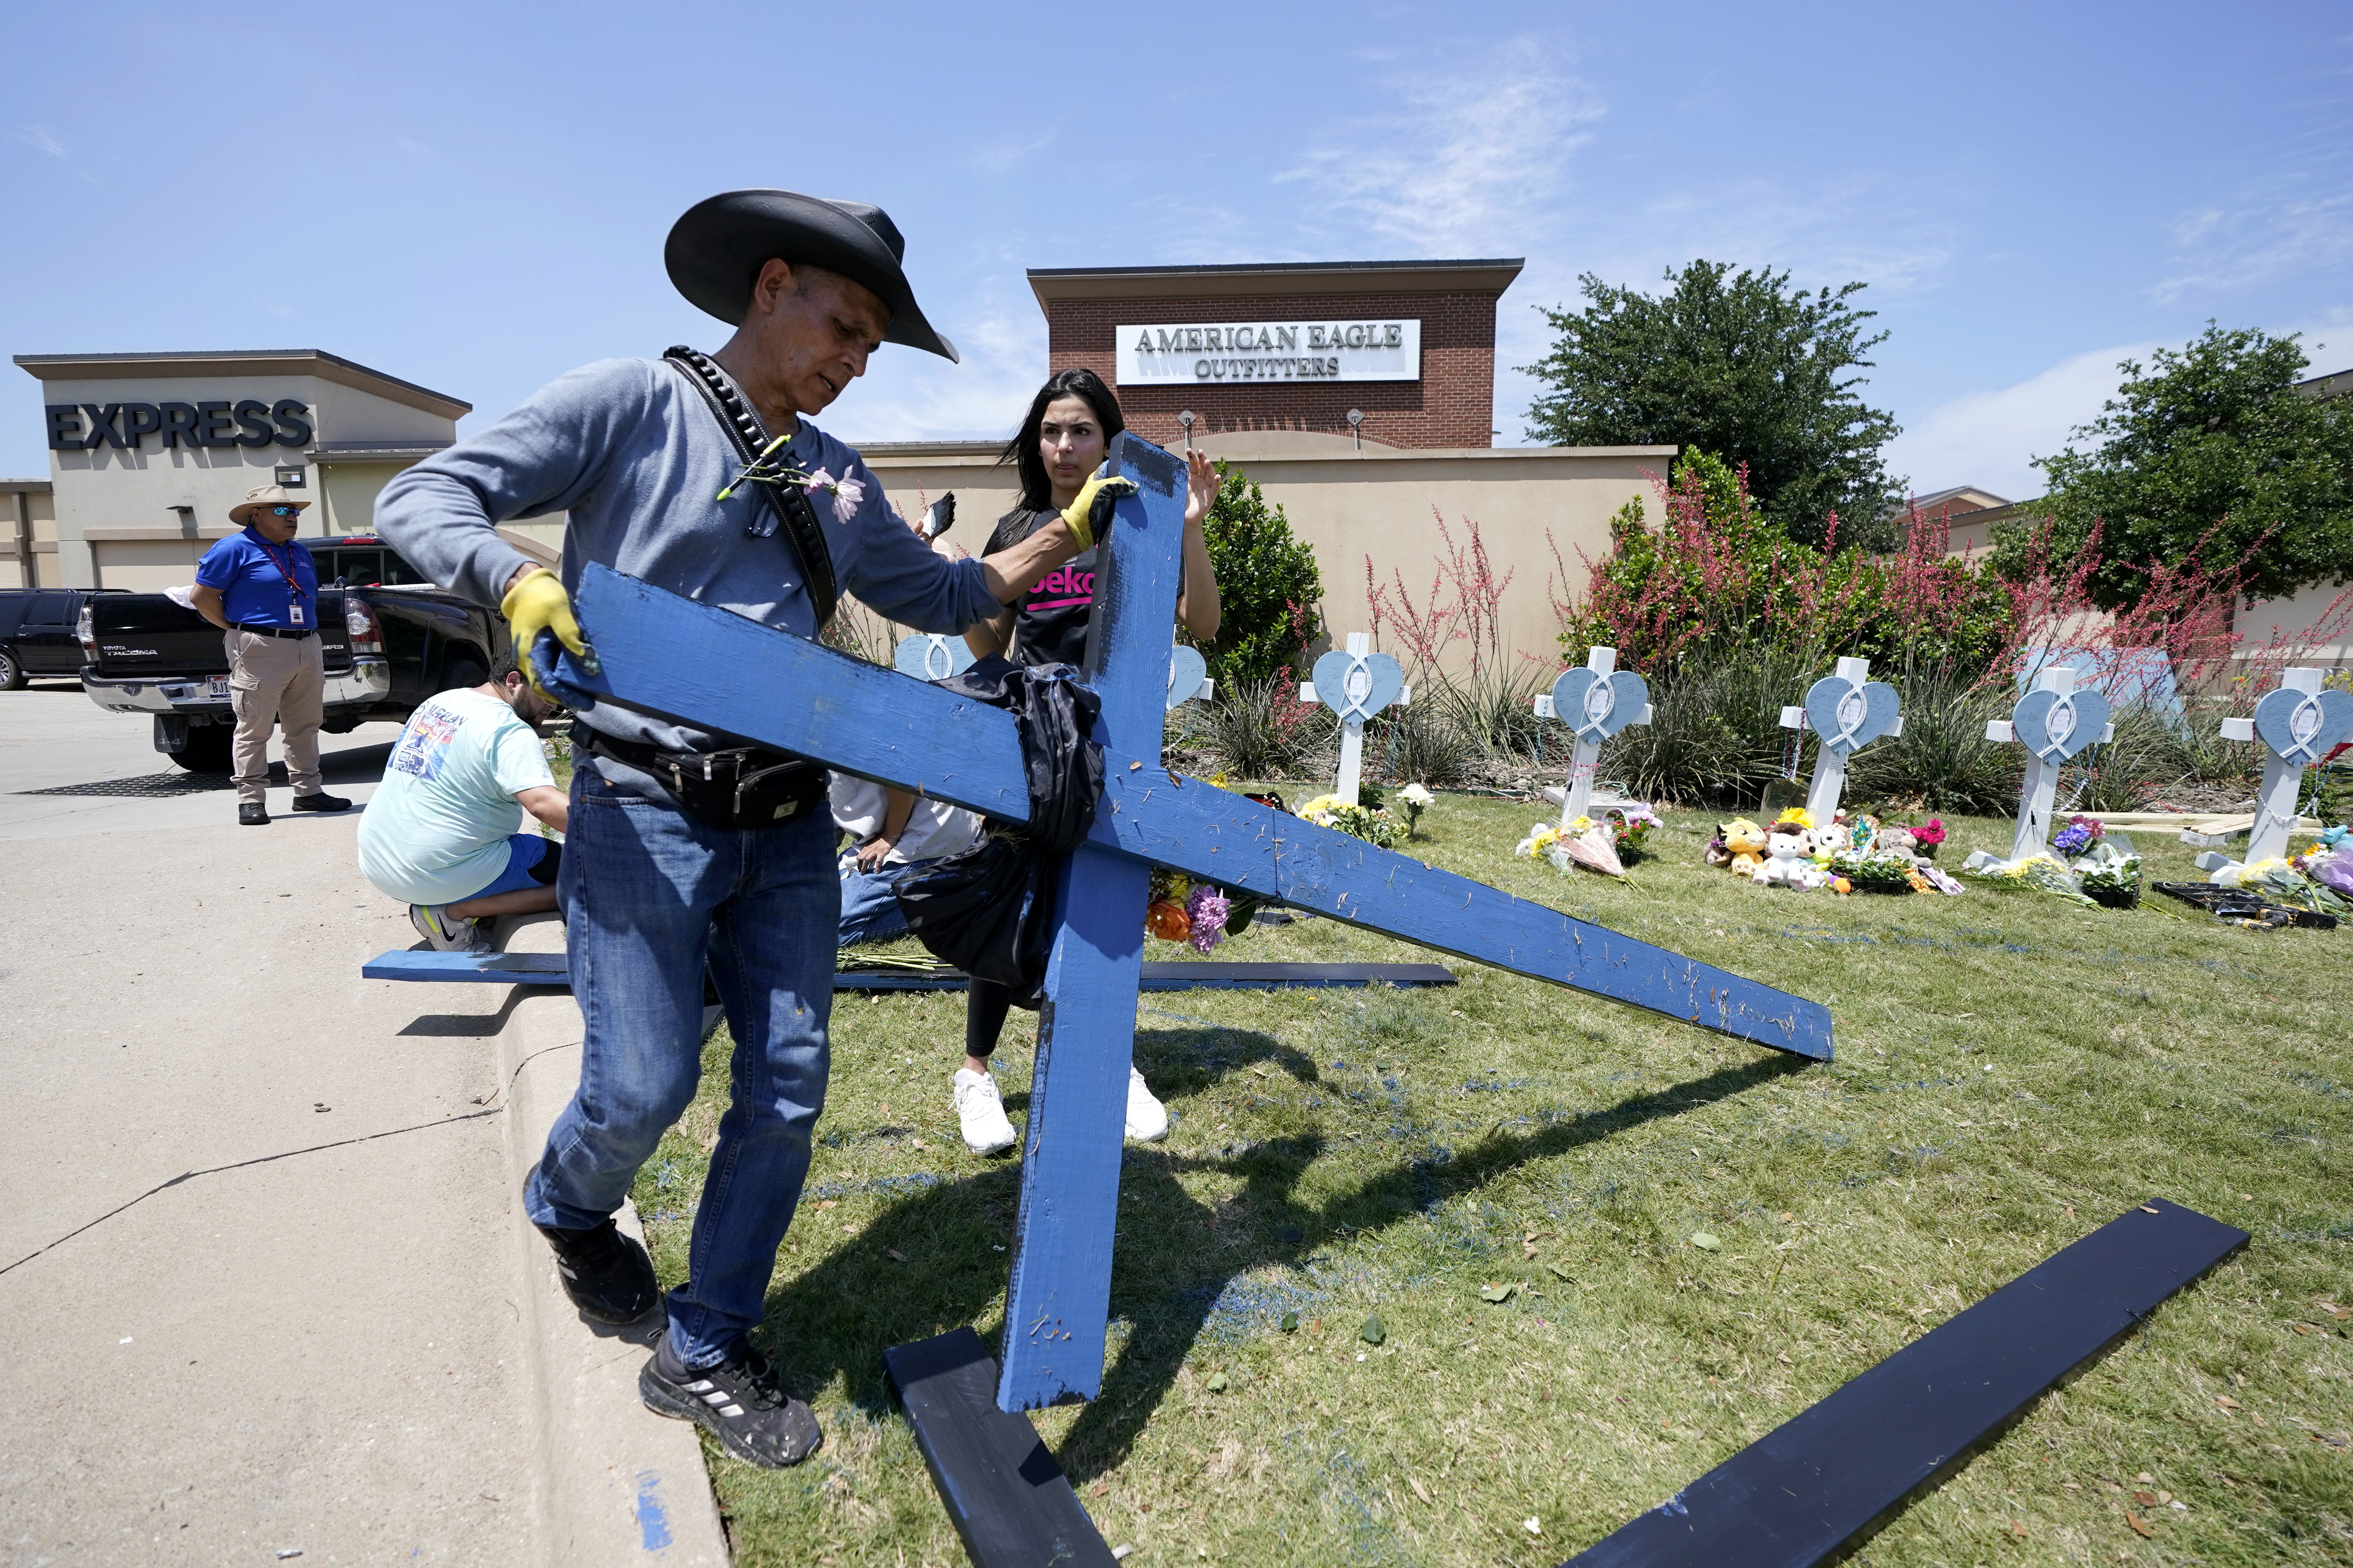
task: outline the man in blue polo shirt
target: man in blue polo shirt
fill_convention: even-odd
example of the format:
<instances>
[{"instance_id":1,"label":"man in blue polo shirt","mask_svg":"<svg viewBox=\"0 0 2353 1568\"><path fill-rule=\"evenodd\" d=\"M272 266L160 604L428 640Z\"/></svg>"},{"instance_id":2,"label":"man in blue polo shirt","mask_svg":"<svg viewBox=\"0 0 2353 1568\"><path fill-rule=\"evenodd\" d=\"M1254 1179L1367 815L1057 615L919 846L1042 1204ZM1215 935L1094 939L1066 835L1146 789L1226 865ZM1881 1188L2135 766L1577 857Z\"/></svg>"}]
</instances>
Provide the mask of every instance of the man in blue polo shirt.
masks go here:
<instances>
[{"instance_id":1,"label":"man in blue polo shirt","mask_svg":"<svg viewBox=\"0 0 2353 1568\"><path fill-rule=\"evenodd\" d=\"M323 652L318 635L318 586L310 551L294 542L301 510L308 505L272 485L252 489L228 517L244 531L216 542L199 562L192 599L199 614L223 629L231 669L231 706L237 719L233 752L239 825L267 825L268 741L273 723L282 724L285 762L297 811L342 812L352 803L323 792L317 742L322 718Z\"/></svg>"}]
</instances>

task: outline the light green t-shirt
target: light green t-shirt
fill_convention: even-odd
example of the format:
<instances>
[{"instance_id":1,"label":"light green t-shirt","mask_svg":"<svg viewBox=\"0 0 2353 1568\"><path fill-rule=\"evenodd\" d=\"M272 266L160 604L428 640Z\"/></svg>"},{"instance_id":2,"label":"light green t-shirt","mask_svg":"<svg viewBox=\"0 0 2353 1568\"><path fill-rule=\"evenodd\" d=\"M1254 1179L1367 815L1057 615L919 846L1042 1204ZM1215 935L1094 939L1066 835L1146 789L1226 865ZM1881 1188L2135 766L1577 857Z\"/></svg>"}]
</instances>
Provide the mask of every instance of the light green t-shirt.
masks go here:
<instances>
[{"instance_id":1,"label":"light green t-shirt","mask_svg":"<svg viewBox=\"0 0 2353 1568\"><path fill-rule=\"evenodd\" d=\"M504 873L510 858L508 837L517 831L523 814L514 795L534 786L553 786L554 781L541 740L504 702L472 689L442 692L416 710L389 758L383 779L364 810L357 837L359 867L379 891L407 903L439 904L469 899Z\"/></svg>"}]
</instances>

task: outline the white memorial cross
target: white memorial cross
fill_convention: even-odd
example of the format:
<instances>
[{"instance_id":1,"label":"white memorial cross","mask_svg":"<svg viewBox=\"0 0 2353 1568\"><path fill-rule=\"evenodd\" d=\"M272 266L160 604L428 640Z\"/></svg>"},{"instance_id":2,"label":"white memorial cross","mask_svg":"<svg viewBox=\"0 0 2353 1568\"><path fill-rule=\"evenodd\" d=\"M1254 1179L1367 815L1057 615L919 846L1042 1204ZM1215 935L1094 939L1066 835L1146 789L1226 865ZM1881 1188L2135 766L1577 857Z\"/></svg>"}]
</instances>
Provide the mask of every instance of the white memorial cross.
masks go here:
<instances>
[{"instance_id":1,"label":"white memorial cross","mask_svg":"<svg viewBox=\"0 0 2353 1568\"><path fill-rule=\"evenodd\" d=\"M2259 700L2251 717L2222 720L2221 736L2230 740L2260 740L2269 752L2247 847L2245 864L2284 857L2297 819L2296 806L2303 772L2353 733L2353 693L2322 689L2323 670L2295 667L2284 671L2280 687ZM2199 857L2195 864L2211 874L2234 864L2229 857L2216 850Z\"/></svg>"},{"instance_id":2,"label":"white memorial cross","mask_svg":"<svg viewBox=\"0 0 2353 1568\"><path fill-rule=\"evenodd\" d=\"M1819 827L1828 827L1835 817L1842 794L1848 761L1852 752L1880 738L1902 734L1899 693L1888 683L1868 680L1869 660L1858 658L1840 658L1833 674L1812 684L1801 704L1783 707L1779 719L1780 727L1797 730L1812 729L1818 735L1817 755L1806 807Z\"/></svg>"},{"instance_id":3,"label":"white memorial cross","mask_svg":"<svg viewBox=\"0 0 2353 1568\"><path fill-rule=\"evenodd\" d=\"M927 682L947 679L965 672L976 661L962 637L937 634L914 634L900 641L894 651L894 668L901 673ZM1206 677L1206 661L1198 650L1182 644L1172 647L1166 707L1171 710L1195 697L1206 700L1214 695L1215 682Z\"/></svg>"},{"instance_id":4,"label":"white memorial cross","mask_svg":"<svg viewBox=\"0 0 2353 1568\"><path fill-rule=\"evenodd\" d=\"M1303 702L1320 702L1333 710L1341 721L1342 731L1335 795L1345 803L1356 800L1360 777L1363 726L1375 713L1390 705L1409 705L1412 691L1404 682L1402 668L1392 656L1369 651L1369 634L1349 633L1345 651L1330 650L1316 660L1311 682L1303 682L1298 695Z\"/></svg>"},{"instance_id":5,"label":"white memorial cross","mask_svg":"<svg viewBox=\"0 0 2353 1568\"><path fill-rule=\"evenodd\" d=\"M2010 721L1989 721L1985 732L1988 740L2024 744L2029 752L2010 858L2012 862L2046 851L2060 773L2064 763L2091 745L2114 739L2109 699L2094 689L2075 690L2077 671L2066 666L2042 669L2030 690L2015 703ZM1969 858L1973 866L1991 862L1992 858L1981 850Z\"/></svg>"},{"instance_id":6,"label":"white memorial cross","mask_svg":"<svg viewBox=\"0 0 2353 1568\"><path fill-rule=\"evenodd\" d=\"M1587 667L1567 669L1556 679L1550 691L1534 698L1534 710L1538 718L1557 718L1571 725L1575 737L1560 819L1562 828L1588 813L1599 759L1604 742L1627 726L1650 724L1653 711L1643 678L1630 671L1615 671L1616 649L1598 645L1590 649Z\"/></svg>"}]
</instances>

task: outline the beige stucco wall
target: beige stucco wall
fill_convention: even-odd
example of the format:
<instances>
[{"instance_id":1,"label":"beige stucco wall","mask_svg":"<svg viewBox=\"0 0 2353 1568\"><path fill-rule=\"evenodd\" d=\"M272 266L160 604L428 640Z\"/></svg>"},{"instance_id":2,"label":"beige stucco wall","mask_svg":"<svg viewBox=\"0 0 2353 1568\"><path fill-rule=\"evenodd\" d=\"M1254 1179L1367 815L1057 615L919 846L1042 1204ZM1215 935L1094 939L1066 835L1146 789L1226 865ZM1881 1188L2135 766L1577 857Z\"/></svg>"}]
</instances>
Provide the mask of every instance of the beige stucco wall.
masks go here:
<instances>
[{"instance_id":1,"label":"beige stucco wall","mask_svg":"<svg viewBox=\"0 0 2353 1568\"><path fill-rule=\"evenodd\" d=\"M1425 606L1444 545L1436 516L1468 547L1464 520L1475 521L1495 579L1509 578L1500 616L1507 648L1543 659L1554 657L1558 626L1551 597L1581 595L1586 574L1578 552L1598 561L1609 547L1609 519L1628 499L1649 490L1645 471L1663 475L1675 447L1410 449L1350 446L1344 438L1271 452L1245 434L1203 444L1259 483L1270 502L1281 506L1293 531L1314 548L1324 580L1325 624L1335 641L1371 627L1366 600L1366 561L1383 584L1400 574L1417 606ZM904 514L949 489L957 494L955 541L976 552L1018 495L1012 472L984 453L910 447L865 453L888 493ZM1554 546L1571 581L1561 583Z\"/></svg>"},{"instance_id":2,"label":"beige stucco wall","mask_svg":"<svg viewBox=\"0 0 2353 1568\"><path fill-rule=\"evenodd\" d=\"M251 397L269 404L289 397L307 405L313 435L302 447L165 447L152 435L137 448L50 451L59 570L66 584L148 589L186 582L204 544L227 531L227 511L252 487L269 483L280 465L306 468L306 486L295 494L314 503L302 521L304 533L366 529L375 493L402 464L312 464L304 452L320 443L359 440L441 445L454 438L453 419L318 375L240 370L223 375L45 380L41 394L45 404L189 401ZM336 510L347 514L344 527L330 530L323 525Z\"/></svg>"},{"instance_id":3,"label":"beige stucco wall","mask_svg":"<svg viewBox=\"0 0 2353 1568\"><path fill-rule=\"evenodd\" d=\"M53 500L47 489L33 480L30 488L14 485L0 489L0 588L57 587L62 585L56 552L57 531ZM20 537L29 521L29 539Z\"/></svg>"}]
</instances>

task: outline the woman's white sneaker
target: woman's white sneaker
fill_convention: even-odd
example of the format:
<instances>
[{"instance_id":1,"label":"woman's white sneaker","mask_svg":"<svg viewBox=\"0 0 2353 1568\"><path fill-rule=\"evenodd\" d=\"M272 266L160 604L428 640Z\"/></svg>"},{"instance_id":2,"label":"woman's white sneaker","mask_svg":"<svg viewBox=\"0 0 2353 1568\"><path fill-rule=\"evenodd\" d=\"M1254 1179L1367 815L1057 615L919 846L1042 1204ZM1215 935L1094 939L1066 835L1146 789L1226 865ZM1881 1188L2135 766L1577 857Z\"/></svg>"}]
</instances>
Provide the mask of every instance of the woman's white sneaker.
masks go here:
<instances>
[{"instance_id":1,"label":"woman's white sneaker","mask_svg":"<svg viewBox=\"0 0 2353 1568\"><path fill-rule=\"evenodd\" d=\"M1149 1090L1138 1069L1131 1066L1125 1116L1125 1132L1128 1139L1142 1142L1158 1141L1166 1136L1168 1127L1166 1108Z\"/></svg>"},{"instance_id":2,"label":"woman's white sneaker","mask_svg":"<svg viewBox=\"0 0 2353 1568\"><path fill-rule=\"evenodd\" d=\"M992 1075L959 1068L955 1076L954 1103L960 1119L963 1138L973 1153L985 1156L1000 1152L1015 1145L1018 1137L1004 1110L1000 1093Z\"/></svg>"}]
</instances>

